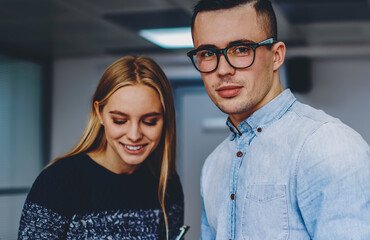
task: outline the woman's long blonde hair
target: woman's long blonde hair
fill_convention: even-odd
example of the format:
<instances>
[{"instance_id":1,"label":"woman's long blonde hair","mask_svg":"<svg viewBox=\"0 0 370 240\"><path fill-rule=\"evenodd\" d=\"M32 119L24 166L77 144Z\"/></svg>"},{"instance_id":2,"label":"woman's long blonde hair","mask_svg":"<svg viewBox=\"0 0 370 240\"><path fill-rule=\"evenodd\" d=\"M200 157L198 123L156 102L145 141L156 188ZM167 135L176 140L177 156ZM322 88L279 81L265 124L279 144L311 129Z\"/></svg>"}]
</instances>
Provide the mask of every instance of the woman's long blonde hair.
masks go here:
<instances>
[{"instance_id":1,"label":"woman's long blonde hair","mask_svg":"<svg viewBox=\"0 0 370 240\"><path fill-rule=\"evenodd\" d=\"M166 76L160 67L150 58L141 56L137 57L133 56L128 56L119 59L109 66L102 75L92 99L90 116L84 132L81 138L77 144L71 151L64 155L53 160L49 165L62 158L82 153L99 152L106 151L107 143L103 128L94 109L94 102L98 100L100 112L107 103L110 96L121 87L138 84L144 84L153 88L158 92L163 110L164 123L161 140L157 147L144 163L147 164L151 172L157 177L159 177L158 197L164 216L166 231L166 236L168 240L168 224L164 201L165 201L166 190L168 181L176 171L176 130L174 100L170 84Z\"/></svg>"}]
</instances>

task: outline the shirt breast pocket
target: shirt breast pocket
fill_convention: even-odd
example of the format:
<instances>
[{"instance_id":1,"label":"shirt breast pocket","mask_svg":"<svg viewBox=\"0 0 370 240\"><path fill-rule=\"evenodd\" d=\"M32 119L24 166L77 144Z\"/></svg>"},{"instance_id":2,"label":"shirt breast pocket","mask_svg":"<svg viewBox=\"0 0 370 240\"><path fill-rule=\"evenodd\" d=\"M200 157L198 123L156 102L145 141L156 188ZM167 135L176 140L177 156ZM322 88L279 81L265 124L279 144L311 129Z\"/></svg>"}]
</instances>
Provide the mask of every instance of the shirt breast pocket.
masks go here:
<instances>
[{"instance_id":1,"label":"shirt breast pocket","mask_svg":"<svg viewBox=\"0 0 370 240\"><path fill-rule=\"evenodd\" d=\"M259 185L253 185L247 186L246 193L243 205L242 224L242 232L244 239L249 240L267 239L282 240L288 239L289 233L287 202L286 201L286 189L285 185L274 185L263 184Z\"/></svg>"}]
</instances>

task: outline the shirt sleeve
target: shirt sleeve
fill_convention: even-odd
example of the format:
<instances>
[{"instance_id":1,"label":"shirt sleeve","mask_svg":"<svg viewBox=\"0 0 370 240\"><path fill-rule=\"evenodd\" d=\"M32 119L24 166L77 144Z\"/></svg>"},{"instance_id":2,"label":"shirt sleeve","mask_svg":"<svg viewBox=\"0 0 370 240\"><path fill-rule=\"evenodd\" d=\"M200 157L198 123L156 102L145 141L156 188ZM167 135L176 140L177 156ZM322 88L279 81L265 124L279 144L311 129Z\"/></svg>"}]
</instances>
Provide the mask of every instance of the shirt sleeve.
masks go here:
<instances>
[{"instance_id":1,"label":"shirt sleeve","mask_svg":"<svg viewBox=\"0 0 370 240\"><path fill-rule=\"evenodd\" d=\"M203 196L202 179L201 181L200 191L202 202L202 208L201 225L201 233L200 240L211 240L215 239L215 237L211 230L210 226L209 225L205 209Z\"/></svg>"},{"instance_id":2,"label":"shirt sleeve","mask_svg":"<svg viewBox=\"0 0 370 240\"><path fill-rule=\"evenodd\" d=\"M22 211L18 233L18 239L65 239L69 221L66 215L66 196L62 186L51 166L42 172L35 181L28 195Z\"/></svg>"},{"instance_id":3,"label":"shirt sleeve","mask_svg":"<svg viewBox=\"0 0 370 240\"><path fill-rule=\"evenodd\" d=\"M339 239L370 239L370 152L368 144L361 138L359 134L343 124L325 124L311 135L303 146L298 164L297 175L297 195L299 208L306 227L312 239L318 240Z\"/></svg>"},{"instance_id":4,"label":"shirt sleeve","mask_svg":"<svg viewBox=\"0 0 370 240\"><path fill-rule=\"evenodd\" d=\"M207 220L206 213L204 209L203 209L202 213L201 222L201 235L200 239L203 240L210 240L215 239L215 236L213 235Z\"/></svg>"}]
</instances>

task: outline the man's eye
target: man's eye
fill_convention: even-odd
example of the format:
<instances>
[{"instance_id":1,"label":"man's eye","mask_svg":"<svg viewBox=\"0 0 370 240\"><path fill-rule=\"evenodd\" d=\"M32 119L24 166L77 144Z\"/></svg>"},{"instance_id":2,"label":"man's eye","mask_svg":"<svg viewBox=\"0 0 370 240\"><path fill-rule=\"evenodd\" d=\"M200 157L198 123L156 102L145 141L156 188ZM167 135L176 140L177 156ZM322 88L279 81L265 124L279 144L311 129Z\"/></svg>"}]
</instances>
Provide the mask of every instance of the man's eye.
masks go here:
<instances>
[{"instance_id":1,"label":"man's eye","mask_svg":"<svg viewBox=\"0 0 370 240\"><path fill-rule=\"evenodd\" d=\"M248 48L244 47L238 47L236 50L237 52L241 52L242 53L248 51Z\"/></svg>"},{"instance_id":2,"label":"man's eye","mask_svg":"<svg viewBox=\"0 0 370 240\"><path fill-rule=\"evenodd\" d=\"M205 51L201 51L197 54L202 58L206 58L214 56L215 53L211 51L207 50L203 50Z\"/></svg>"},{"instance_id":3,"label":"man's eye","mask_svg":"<svg viewBox=\"0 0 370 240\"><path fill-rule=\"evenodd\" d=\"M250 55L251 53L251 48L247 46L236 46L234 47L229 49L231 54L236 55Z\"/></svg>"}]
</instances>

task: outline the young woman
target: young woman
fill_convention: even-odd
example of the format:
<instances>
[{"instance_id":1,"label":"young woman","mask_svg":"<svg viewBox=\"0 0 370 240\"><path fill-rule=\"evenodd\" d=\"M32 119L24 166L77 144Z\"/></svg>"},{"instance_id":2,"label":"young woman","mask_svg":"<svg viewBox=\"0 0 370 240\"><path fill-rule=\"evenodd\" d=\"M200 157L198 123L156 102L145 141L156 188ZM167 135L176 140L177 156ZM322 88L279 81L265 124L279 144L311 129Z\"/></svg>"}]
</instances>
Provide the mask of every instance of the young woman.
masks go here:
<instances>
[{"instance_id":1,"label":"young woman","mask_svg":"<svg viewBox=\"0 0 370 240\"><path fill-rule=\"evenodd\" d=\"M136 239L144 240L173 239L183 223L183 193L175 165L176 143L175 111L173 97L169 82L160 67L150 58L129 56L118 60L108 67L101 78L93 97L90 117L84 133L79 142L69 153L56 159L38 176L25 202L20 223L18 239Z\"/></svg>"}]
</instances>

